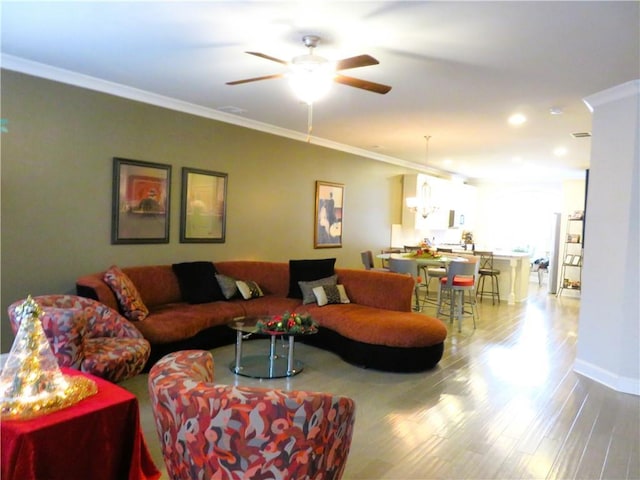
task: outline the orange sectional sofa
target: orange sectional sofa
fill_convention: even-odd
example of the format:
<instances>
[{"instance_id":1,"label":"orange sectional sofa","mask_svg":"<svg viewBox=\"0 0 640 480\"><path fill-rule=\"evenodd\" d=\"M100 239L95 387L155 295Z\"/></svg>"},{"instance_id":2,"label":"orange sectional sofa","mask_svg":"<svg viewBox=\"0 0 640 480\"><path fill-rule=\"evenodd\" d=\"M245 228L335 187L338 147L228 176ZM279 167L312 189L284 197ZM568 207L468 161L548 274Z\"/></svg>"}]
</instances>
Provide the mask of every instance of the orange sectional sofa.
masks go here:
<instances>
[{"instance_id":1,"label":"orange sectional sofa","mask_svg":"<svg viewBox=\"0 0 640 480\"><path fill-rule=\"evenodd\" d=\"M320 306L316 303L304 304L301 299L288 297L290 286L290 267L288 263L253 261L223 261L214 263L217 273L240 280L250 280L258 284L265 296L246 300L240 298L193 304L186 302L181 292L181 285L171 265L140 266L121 269L131 279L150 314L145 319L131 322L151 344L151 354L146 370L168 352L189 349L209 349L233 343L236 333L226 325L235 317L280 314L286 312L309 313L318 323L320 328L317 334L304 337L303 342L335 352L348 362L362 367L388 371L410 372L426 370L434 367L442 357L447 328L439 319L411 311L414 280L406 275L359 270L335 268L338 284L343 285L350 302ZM114 293L104 280L104 271L77 278L76 287L78 295L95 299L117 310L121 307Z\"/></svg>"}]
</instances>

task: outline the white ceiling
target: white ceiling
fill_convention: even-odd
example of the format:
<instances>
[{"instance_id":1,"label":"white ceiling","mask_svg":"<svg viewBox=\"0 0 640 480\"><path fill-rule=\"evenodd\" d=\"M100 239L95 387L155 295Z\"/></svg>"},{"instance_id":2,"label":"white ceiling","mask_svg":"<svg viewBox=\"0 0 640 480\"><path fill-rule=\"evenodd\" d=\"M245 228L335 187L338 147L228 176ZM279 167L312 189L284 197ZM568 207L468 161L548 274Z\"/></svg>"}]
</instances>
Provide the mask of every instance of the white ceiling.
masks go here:
<instances>
[{"instance_id":1,"label":"white ceiling","mask_svg":"<svg viewBox=\"0 0 640 480\"><path fill-rule=\"evenodd\" d=\"M380 65L348 70L344 74L392 86L390 93L381 95L334 83L329 96L313 106L313 142L328 142L368 151L372 157L444 170L469 178L559 178L579 175L589 164L590 139L574 139L571 133L591 131L591 114L582 99L597 92L640 77L640 2L480 2L258 1L37 2L2 0L2 67L58 78L72 78L68 71L108 82L132 88L144 98L143 92L173 99L241 124L267 125L290 136L306 139L307 108L294 99L284 78L227 87L224 82L286 71L286 66L244 53L253 50L285 60L307 52L300 39L307 33L323 37L315 53L334 60L367 53L379 59ZM514 112L522 112L529 120L517 129L507 124L507 118ZM565 147L567 154L559 158L552 153L556 147ZM562 108L563 115L550 115L551 107ZM218 112L239 109L236 117Z\"/></svg>"}]
</instances>

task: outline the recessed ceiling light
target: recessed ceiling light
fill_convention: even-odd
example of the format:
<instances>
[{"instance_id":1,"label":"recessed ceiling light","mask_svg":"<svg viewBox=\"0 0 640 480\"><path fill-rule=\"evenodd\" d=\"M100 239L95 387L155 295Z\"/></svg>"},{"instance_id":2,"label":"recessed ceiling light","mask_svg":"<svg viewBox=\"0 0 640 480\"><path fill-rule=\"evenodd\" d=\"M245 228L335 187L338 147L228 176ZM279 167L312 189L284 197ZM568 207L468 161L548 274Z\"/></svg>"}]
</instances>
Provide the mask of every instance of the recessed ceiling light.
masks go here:
<instances>
[{"instance_id":1,"label":"recessed ceiling light","mask_svg":"<svg viewBox=\"0 0 640 480\"><path fill-rule=\"evenodd\" d=\"M559 115L563 114L563 109L559 107L551 107L549 111L551 115Z\"/></svg>"},{"instance_id":2,"label":"recessed ceiling light","mask_svg":"<svg viewBox=\"0 0 640 480\"><path fill-rule=\"evenodd\" d=\"M518 126L521 125L526 122L526 118L523 114L517 113L512 115L508 118L508 123L514 126Z\"/></svg>"},{"instance_id":3,"label":"recessed ceiling light","mask_svg":"<svg viewBox=\"0 0 640 480\"><path fill-rule=\"evenodd\" d=\"M558 157L566 155L568 151L565 147L558 147L553 150L554 155L558 156Z\"/></svg>"}]
</instances>

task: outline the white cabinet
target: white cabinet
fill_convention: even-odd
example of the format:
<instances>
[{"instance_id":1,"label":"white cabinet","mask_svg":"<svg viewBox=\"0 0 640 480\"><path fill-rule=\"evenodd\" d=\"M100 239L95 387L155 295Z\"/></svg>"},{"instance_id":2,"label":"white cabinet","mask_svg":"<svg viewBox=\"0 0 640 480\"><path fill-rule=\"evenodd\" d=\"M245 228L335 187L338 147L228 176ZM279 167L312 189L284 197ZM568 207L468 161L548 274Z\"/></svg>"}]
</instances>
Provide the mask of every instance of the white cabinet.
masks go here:
<instances>
[{"instance_id":1,"label":"white cabinet","mask_svg":"<svg viewBox=\"0 0 640 480\"><path fill-rule=\"evenodd\" d=\"M403 225L404 229L424 230L439 229L447 229L449 218L448 181L422 174L404 175L403 208ZM414 210L407 206L406 198L414 198L416 203Z\"/></svg>"},{"instance_id":2,"label":"white cabinet","mask_svg":"<svg viewBox=\"0 0 640 480\"><path fill-rule=\"evenodd\" d=\"M476 201L476 187L422 174L404 175L403 208L403 231L446 230L450 228L457 228L469 231L472 227ZM410 209L406 203L406 198L415 198L417 204L415 209ZM450 220L454 220L452 226Z\"/></svg>"},{"instance_id":3,"label":"white cabinet","mask_svg":"<svg viewBox=\"0 0 640 480\"><path fill-rule=\"evenodd\" d=\"M458 228L465 231L473 230L473 226L476 210L477 198L476 191L476 187L469 185L452 182L451 189L453 193L452 203L453 215L453 223L452 228Z\"/></svg>"}]
</instances>

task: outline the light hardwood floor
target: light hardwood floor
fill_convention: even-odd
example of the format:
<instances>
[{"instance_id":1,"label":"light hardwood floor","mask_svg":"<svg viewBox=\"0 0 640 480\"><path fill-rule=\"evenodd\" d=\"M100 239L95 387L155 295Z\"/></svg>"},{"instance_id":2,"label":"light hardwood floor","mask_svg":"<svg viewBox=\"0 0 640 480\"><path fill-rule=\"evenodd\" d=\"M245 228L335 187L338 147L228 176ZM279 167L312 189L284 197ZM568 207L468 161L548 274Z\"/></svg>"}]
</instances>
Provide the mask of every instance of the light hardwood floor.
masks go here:
<instances>
[{"instance_id":1,"label":"light hardwood floor","mask_svg":"<svg viewBox=\"0 0 640 480\"><path fill-rule=\"evenodd\" d=\"M434 370L415 374L395 374L363 369L349 365L333 354L305 345L296 346L296 355L306 363L303 373L290 379L254 380L234 376L228 369L234 355L234 346L213 349L217 383L329 391L349 396L356 401L357 413L355 431L344 479L394 479L640 479L640 397L619 393L572 371L576 348L579 299L548 295L545 289L532 282L530 299L524 304L492 306L488 300L479 305L480 318L474 331L470 320L466 320L459 334L456 325L450 325L443 359ZM121 384L139 397L144 433L157 466L165 471L149 405L145 374ZM266 344L261 340L245 343L254 351L266 352ZM435 314L428 307L424 313Z\"/></svg>"}]
</instances>

